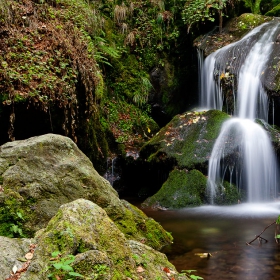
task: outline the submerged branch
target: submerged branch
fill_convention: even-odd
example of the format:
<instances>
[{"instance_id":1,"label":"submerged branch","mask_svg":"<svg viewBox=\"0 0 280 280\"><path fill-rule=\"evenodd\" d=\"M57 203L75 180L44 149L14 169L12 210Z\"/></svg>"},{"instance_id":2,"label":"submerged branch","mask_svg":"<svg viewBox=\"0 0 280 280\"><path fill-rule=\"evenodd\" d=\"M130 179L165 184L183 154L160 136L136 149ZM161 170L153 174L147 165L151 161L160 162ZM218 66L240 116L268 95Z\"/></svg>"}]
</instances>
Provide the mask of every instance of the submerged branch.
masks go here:
<instances>
[{"instance_id":1,"label":"submerged branch","mask_svg":"<svg viewBox=\"0 0 280 280\"><path fill-rule=\"evenodd\" d=\"M252 240L250 242L246 242L247 245L249 245L257 239L260 238L261 240L265 240L267 243L267 240L261 237L261 235L265 230L277 222L275 221L269 225L268 226L264 228L264 230Z\"/></svg>"}]
</instances>

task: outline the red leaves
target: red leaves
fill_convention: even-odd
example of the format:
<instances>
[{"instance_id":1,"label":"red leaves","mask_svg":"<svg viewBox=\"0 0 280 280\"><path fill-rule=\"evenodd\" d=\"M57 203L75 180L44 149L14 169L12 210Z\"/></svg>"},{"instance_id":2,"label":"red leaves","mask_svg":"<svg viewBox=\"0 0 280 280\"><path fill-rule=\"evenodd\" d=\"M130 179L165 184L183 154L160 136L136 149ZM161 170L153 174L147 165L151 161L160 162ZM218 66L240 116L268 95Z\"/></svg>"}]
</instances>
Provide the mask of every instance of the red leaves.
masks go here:
<instances>
[{"instance_id":1,"label":"red leaves","mask_svg":"<svg viewBox=\"0 0 280 280\"><path fill-rule=\"evenodd\" d=\"M175 280L175 279L172 275L176 274L176 272L171 270L167 267L165 267L162 269L165 273L166 271L166 274L170 280Z\"/></svg>"},{"instance_id":2,"label":"red leaves","mask_svg":"<svg viewBox=\"0 0 280 280\"><path fill-rule=\"evenodd\" d=\"M164 271L167 273L170 273L170 269L166 267L164 267L163 270Z\"/></svg>"}]
</instances>

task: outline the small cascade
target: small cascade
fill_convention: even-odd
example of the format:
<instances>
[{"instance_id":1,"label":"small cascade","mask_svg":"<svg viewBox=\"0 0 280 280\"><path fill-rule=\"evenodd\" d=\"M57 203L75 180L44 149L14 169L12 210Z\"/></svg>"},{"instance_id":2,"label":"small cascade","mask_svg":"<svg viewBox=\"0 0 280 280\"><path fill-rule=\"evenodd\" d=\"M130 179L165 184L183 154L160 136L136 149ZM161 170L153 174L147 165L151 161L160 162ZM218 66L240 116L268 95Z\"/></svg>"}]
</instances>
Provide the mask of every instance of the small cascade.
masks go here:
<instances>
[{"instance_id":1,"label":"small cascade","mask_svg":"<svg viewBox=\"0 0 280 280\"><path fill-rule=\"evenodd\" d=\"M115 181L119 180L120 178L119 172L116 170L115 166L117 158L118 157L113 157L115 158L108 158L107 161L107 165L106 172L103 176L105 179L109 181L112 186L113 186Z\"/></svg>"},{"instance_id":2,"label":"small cascade","mask_svg":"<svg viewBox=\"0 0 280 280\"><path fill-rule=\"evenodd\" d=\"M230 184L234 183L238 189L246 190L248 202L258 202L271 200L276 197L277 193L278 169L276 158L269 138L266 131L258 124L254 122L256 118L260 118L267 122L268 116L268 100L267 95L262 85L261 79L272 51L273 44L280 28L279 22L275 21L261 25L256 28L239 41L223 48L208 56L205 60L201 75L200 107L205 108L222 110L224 95L222 91L220 83L221 77L226 77L232 75L236 76L237 88L232 88L233 95L236 96L235 109L234 113L237 117L230 119L223 124L220 134L215 143L209 161L207 191L210 202L215 204L215 198L219 192L223 192L223 182L226 176Z\"/></svg>"},{"instance_id":3,"label":"small cascade","mask_svg":"<svg viewBox=\"0 0 280 280\"><path fill-rule=\"evenodd\" d=\"M229 180L231 184L233 180L233 171L236 175L235 184L238 186L246 186L247 192L247 200L250 202L255 202L268 201L276 197L277 187L277 164L273 149L269 138L266 132L261 126L248 119L233 118L224 123L219 136L216 141L212 151L211 157L209 161L208 182L208 194L213 204L219 187L222 188L224 177L227 170L229 171Z\"/></svg>"},{"instance_id":4,"label":"small cascade","mask_svg":"<svg viewBox=\"0 0 280 280\"><path fill-rule=\"evenodd\" d=\"M275 122L274 124L274 112L275 114L274 109L274 98L272 101L272 124L274 127Z\"/></svg>"}]
</instances>

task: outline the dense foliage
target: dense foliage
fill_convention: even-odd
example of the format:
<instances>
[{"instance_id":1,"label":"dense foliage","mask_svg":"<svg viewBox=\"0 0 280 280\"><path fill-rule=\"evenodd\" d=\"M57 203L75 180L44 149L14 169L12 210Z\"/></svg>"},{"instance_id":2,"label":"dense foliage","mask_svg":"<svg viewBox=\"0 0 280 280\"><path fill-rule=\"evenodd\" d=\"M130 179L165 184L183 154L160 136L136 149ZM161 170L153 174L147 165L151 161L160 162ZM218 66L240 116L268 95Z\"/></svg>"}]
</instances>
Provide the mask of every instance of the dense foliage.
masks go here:
<instances>
[{"instance_id":1,"label":"dense foliage","mask_svg":"<svg viewBox=\"0 0 280 280\"><path fill-rule=\"evenodd\" d=\"M182 109L182 102L178 101L178 108L172 102L174 91L178 93L180 69L176 66L175 55L178 55L180 28L184 26L181 17L182 2L152 0L115 2L107 1L62 0L50 1L28 1L3 0L0 12L0 43L1 47L0 66L1 83L0 88L0 114L2 135L1 142L28 137L36 134L35 126L42 132L54 132L67 135L74 139L89 156L92 150L95 158L105 159L108 151L108 145L112 136L120 143L139 141L152 135L158 128L150 116L152 107L148 104L160 102L170 116ZM22 113L32 110L34 125L27 125ZM161 71L159 79L153 82L151 78L151 71ZM86 138L80 139L83 134Z\"/></svg>"}]
</instances>

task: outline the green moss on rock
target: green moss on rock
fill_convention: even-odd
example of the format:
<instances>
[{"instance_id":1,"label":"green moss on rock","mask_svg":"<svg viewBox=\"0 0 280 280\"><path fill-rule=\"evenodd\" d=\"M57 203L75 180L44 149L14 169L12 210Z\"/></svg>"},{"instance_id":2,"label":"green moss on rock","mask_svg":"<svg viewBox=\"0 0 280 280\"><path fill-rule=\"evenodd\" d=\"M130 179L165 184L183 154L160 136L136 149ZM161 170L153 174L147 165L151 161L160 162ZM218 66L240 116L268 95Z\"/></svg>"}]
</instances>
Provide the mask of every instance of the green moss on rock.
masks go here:
<instances>
[{"instance_id":1,"label":"green moss on rock","mask_svg":"<svg viewBox=\"0 0 280 280\"><path fill-rule=\"evenodd\" d=\"M37 233L36 237L37 247L32 261L26 273L22 276L22 280L43 280L47 279L47 275L54 272L54 268L51 264L50 259L52 252L60 250L62 258L71 255L76 257L72 265L75 271L83 275L88 279L110 279L121 280L129 278L134 279L140 279L140 276L145 276L145 279L170 279L162 269L165 266L174 271L174 279L187 279L187 277L180 277L173 265L168 262L166 256L143 244L137 241L127 240L125 236L111 219L107 215L105 211L96 204L90 201L82 199L78 199L70 203L61 206L58 212L50 221L45 229ZM139 266L143 268L142 272L136 271ZM140 262L134 258L138 254Z\"/></svg>"},{"instance_id":2,"label":"green moss on rock","mask_svg":"<svg viewBox=\"0 0 280 280\"><path fill-rule=\"evenodd\" d=\"M215 141L219 133L222 123L230 117L225 112L214 110L208 110L210 111L198 112L187 112L183 114L175 116L170 123L158 132L156 136L155 136L143 146L139 154L150 161L160 161L167 158L174 158L179 168L196 169L203 170L206 166L209 158Z\"/></svg>"},{"instance_id":3,"label":"green moss on rock","mask_svg":"<svg viewBox=\"0 0 280 280\"><path fill-rule=\"evenodd\" d=\"M243 200L243 194L239 192L236 186L226 181L224 181L222 185L218 186L218 187L216 195L214 202L214 204L219 205L233 205L238 203Z\"/></svg>"},{"instance_id":4,"label":"green moss on rock","mask_svg":"<svg viewBox=\"0 0 280 280\"><path fill-rule=\"evenodd\" d=\"M167 180L156 194L146 200L143 204L143 206L152 206L156 205L169 208L180 208L190 206L197 206L201 205L204 201L204 195L205 195L207 179L202 173L196 170L187 171L185 170L180 170L174 169L170 174Z\"/></svg>"}]
</instances>

